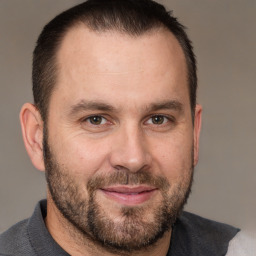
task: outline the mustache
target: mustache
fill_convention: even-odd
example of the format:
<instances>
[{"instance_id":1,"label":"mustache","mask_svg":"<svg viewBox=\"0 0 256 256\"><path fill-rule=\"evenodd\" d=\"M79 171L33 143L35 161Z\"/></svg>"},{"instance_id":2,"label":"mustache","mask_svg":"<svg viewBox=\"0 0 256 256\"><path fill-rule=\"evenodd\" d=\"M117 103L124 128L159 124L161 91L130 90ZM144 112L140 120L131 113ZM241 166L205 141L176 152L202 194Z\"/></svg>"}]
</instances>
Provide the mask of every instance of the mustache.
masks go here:
<instances>
[{"instance_id":1,"label":"mustache","mask_svg":"<svg viewBox=\"0 0 256 256\"><path fill-rule=\"evenodd\" d=\"M142 184L152 186L157 188L163 191L168 191L169 187L170 189L170 184L166 178L161 176L155 176L150 173L150 171L142 170L139 171L134 173L124 169L122 170L117 170L114 172L110 174L93 177L88 181L87 186L88 192L91 193L95 192L98 189L109 186L118 185L138 185Z\"/></svg>"}]
</instances>

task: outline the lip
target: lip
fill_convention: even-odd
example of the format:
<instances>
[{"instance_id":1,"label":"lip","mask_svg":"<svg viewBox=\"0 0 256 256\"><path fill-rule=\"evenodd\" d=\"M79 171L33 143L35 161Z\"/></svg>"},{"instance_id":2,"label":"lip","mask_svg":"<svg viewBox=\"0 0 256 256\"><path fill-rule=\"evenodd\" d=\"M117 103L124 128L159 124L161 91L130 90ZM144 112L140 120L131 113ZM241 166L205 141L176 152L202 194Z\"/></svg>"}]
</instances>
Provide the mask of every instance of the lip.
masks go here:
<instances>
[{"instance_id":1,"label":"lip","mask_svg":"<svg viewBox=\"0 0 256 256\"><path fill-rule=\"evenodd\" d=\"M143 185L141 186L118 186L108 187L100 189L104 194L104 195L112 200L116 201L117 203L130 206L134 205L138 205L150 200L157 190L157 188L149 186L145 186Z\"/></svg>"}]
</instances>

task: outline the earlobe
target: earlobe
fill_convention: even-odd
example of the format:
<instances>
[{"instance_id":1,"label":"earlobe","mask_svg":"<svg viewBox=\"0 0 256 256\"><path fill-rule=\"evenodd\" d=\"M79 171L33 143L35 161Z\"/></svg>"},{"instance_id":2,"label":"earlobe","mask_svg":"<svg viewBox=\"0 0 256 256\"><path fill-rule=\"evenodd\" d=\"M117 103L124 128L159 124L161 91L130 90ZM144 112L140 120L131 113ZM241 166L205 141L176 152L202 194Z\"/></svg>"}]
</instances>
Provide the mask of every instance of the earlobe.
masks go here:
<instances>
[{"instance_id":1,"label":"earlobe","mask_svg":"<svg viewBox=\"0 0 256 256\"><path fill-rule=\"evenodd\" d=\"M195 111L194 124L194 167L197 164L199 156L199 140L201 128L202 109L202 106L198 104L197 103Z\"/></svg>"},{"instance_id":2,"label":"earlobe","mask_svg":"<svg viewBox=\"0 0 256 256\"><path fill-rule=\"evenodd\" d=\"M20 112L20 120L22 131L23 138L26 149L29 156L34 166L38 169L42 171L44 171L45 170L43 158L43 122L40 114L36 107L33 104L27 103L25 104L24 104Z\"/></svg>"}]
</instances>

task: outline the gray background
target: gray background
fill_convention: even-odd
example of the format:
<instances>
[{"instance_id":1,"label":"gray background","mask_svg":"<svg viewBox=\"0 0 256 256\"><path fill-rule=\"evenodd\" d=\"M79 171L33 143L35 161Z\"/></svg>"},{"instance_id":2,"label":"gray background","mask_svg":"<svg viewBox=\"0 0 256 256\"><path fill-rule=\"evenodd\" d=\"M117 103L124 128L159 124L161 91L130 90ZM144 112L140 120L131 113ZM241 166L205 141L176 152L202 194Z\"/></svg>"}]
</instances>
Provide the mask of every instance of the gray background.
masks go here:
<instances>
[{"instance_id":1,"label":"gray background","mask_svg":"<svg viewBox=\"0 0 256 256\"><path fill-rule=\"evenodd\" d=\"M189 28L188 32L194 44L199 64L199 94L198 101L204 106L203 119L203 126L200 145L200 159L196 170L193 191L186 209L203 216L244 228L255 225L256 213L256 172L255 168L256 152L256 118L255 114L256 104L256 71L255 67L256 53L255 13L256 9L256 0L173 0L160 1L173 10L175 14ZM26 217L30 216L37 201L46 196L44 174L38 171L32 166L23 146L18 118L19 110L23 103L32 100L31 91L31 58L36 39L43 25L61 11L81 1L61 0L0 0L0 130L0 231L4 230L12 224Z\"/></svg>"}]
</instances>

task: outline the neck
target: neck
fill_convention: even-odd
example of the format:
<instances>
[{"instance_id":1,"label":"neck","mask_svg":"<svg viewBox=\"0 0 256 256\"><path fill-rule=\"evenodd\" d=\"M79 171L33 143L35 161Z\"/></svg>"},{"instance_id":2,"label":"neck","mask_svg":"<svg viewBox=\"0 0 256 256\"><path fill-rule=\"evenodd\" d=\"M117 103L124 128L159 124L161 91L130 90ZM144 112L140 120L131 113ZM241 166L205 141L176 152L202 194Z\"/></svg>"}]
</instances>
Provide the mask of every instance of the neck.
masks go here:
<instances>
[{"instance_id":1,"label":"neck","mask_svg":"<svg viewBox=\"0 0 256 256\"><path fill-rule=\"evenodd\" d=\"M142 250L130 253L120 252L121 251L112 252L96 243L83 234L70 223L60 212L53 201L51 197L48 192L47 207L47 216L45 222L47 228L53 238L68 254L76 256L94 256L98 255L113 256L119 255L126 256L130 255L139 256L164 256L167 254L170 243L171 235L171 231L165 233L163 237L157 241L157 243L149 247Z\"/></svg>"}]
</instances>

